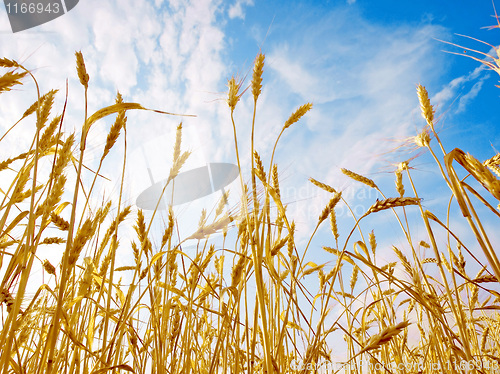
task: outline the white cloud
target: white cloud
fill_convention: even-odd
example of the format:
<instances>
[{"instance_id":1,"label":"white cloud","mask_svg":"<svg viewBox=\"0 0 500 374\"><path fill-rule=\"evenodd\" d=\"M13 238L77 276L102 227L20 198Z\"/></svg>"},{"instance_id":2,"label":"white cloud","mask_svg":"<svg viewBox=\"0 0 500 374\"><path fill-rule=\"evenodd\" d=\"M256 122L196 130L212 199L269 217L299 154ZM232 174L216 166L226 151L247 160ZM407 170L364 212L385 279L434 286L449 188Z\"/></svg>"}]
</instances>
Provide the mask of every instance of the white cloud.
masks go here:
<instances>
[{"instance_id":1,"label":"white cloud","mask_svg":"<svg viewBox=\"0 0 500 374\"><path fill-rule=\"evenodd\" d=\"M481 89L483 84L486 77L483 77L473 85L473 87L467 93L460 97L459 104L458 102L458 107L455 112L455 113L459 113L465 111L465 109L469 102L471 102L478 94Z\"/></svg>"},{"instance_id":2,"label":"white cloud","mask_svg":"<svg viewBox=\"0 0 500 374\"><path fill-rule=\"evenodd\" d=\"M65 124L68 129L79 131L83 118L83 90L76 75L74 51L82 50L90 77L88 106L90 114L101 107L112 104L117 90L121 90L125 100L139 102L147 107L180 113L184 112L197 113L198 119L185 119L185 144L195 145L197 154L193 155L191 162L205 163L211 155L199 147L197 139L187 139L187 134L198 136L210 146L220 130L218 114L224 106L210 101L219 90L227 74L222 56L225 45L225 38L219 18L223 15L224 5L220 0L170 3L167 8L160 3L124 1L117 6L114 2L104 4L94 0L87 0L66 15L39 27L33 32L0 34L3 56L25 62L28 68L37 68L34 72L43 93L53 87L64 89L65 78L69 77L69 102ZM161 134L172 137L176 126L183 118L149 113L128 113L128 147L130 152ZM0 122L4 133L6 124L12 124L35 99L32 83L20 88L31 95L2 95ZM89 135L86 158L90 163L100 154L111 119L94 124ZM8 150L2 146L2 159L22 151L29 143L33 135L31 127L19 126L5 141L11 144ZM116 181L120 176L121 154L115 150L108 157L103 173ZM134 162L129 159L131 180L147 183L147 179L137 178L144 169L133 169ZM57 108L61 111L64 98L64 91L58 95ZM165 166L156 171L158 180L163 176ZM106 188L117 193L117 189L111 184ZM197 126L195 131L188 131L189 126ZM163 8L160 13L154 6ZM211 131L215 124L217 131ZM116 147L122 147L120 140ZM200 166L193 163L190 167ZM127 183L126 188L134 184Z\"/></svg>"},{"instance_id":3,"label":"white cloud","mask_svg":"<svg viewBox=\"0 0 500 374\"><path fill-rule=\"evenodd\" d=\"M236 2L229 7L229 11L228 12L229 18L233 19L236 18L244 19L245 15L243 9L244 6L250 6L254 5L254 1L252 0L236 0Z\"/></svg>"},{"instance_id":4,"label":"white cloud","mask_svg":"<svg viewBox=\"0 0 500 374\"><path fill-rule=\"evenodd\" d=\"M434 105L443 106L451 100L455 100L461 90L463 90L465 85L469 82L476 80L479 76L486 69L482 64L472 71L465 75L460 76L452 80L447 84L442 87L440 91L433 95L431 93L431 101ZM463 105L457 113L462 111L466 108ZM475 89L480 90L482 84ZM475 95L477 95L477 91Z\"/></svg>"}]
</instances>

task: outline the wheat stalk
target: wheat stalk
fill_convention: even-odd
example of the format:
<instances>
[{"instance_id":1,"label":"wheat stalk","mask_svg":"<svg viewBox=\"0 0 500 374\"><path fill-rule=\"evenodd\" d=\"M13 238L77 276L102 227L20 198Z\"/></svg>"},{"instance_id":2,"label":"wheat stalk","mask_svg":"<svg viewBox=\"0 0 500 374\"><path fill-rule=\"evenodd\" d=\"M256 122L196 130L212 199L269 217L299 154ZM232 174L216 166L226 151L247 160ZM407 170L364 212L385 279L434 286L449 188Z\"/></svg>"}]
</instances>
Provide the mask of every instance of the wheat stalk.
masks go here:
<instances>
[{"instance_id":1,"label":"wheat stalk","mask_svg":"<svg viewBox=\"0 0 500 374\"><path fill-rule=\"evenodd\" d=\"M318 224L322 223L329 215L333 210L336 205L340 200L342 195L341 193L336 193L330 200L328 204L323 210L318 219Z\"/></svg>"},{"instance_id":2,"label":"wheat stalk","mask_svg":"<svg viewBox=\"0 0 500 374\"><path fill-rule=\"evenodd\" d=\"M228 88L228 96L226 101L228 105L231 110L231 112L234 111L235 107L239 101L241 97L246 90L242 92L240 92L240 90L243 84L243 80L240 80L238 83L233 75L229 80L227 84Z\"/></svg>"},{"instance_id":3,"label":"wheat stalk","mask_svg":"<svg viewBox=\"0 0 500 374\"><path fill-rule=\"evenodd\" d=\"M378 188L374 181L366 177L362 176L347 169L343 168L341 170L343 174L351 178L352 179L362 183L372 188L377 189L379 189Z\"/></svg>"},{"instance_id":4,"label":"wheat stalk","mask_svg":"<svg viewBox=\"0 0 500 374\"><path fill-rule=\"evenodd\" d=\"M86 89L88 88L89 76L87 73L84 61L83 55L80 50L79 52L75 52L77 67L77 72L80 82Z\"/></svg>"},{"instance_id":5,"label":"wheat stalk","mask_svg":"<svg viewBox=\"0 0 500 374\"><path fill-rule=\"evenodd\" d=\"M336 193L337 191L332 187L328 185L318 181L317 180L313 178L309 178L309 181L313 184L322 189L330 193Z\"/></svg>"},{"instance_id":6,"label":"wheat stalk","mask_svg":"<svg viewBox=\"0 0 500 374\"><path fill-rule=\"evenodd\" d=\"M392 326L387 327L378 334L371 337L364 345L363 349L359 352L360 354L371 350L379 348L385 344L389 342L403 330L411 324L407 321L404 321Z\"/></svg>"},{"instance_id":7,"label":"wheat stalk","mask_svg":"<svg viewBox=\"0 0 500 374\"><path fill-rule=\"evenodd\" d=\"M364 216L373 213L401 206L419 205L421 200L420 198L408 197L399 197L397 198L389 198L382 200L378 200L369 208L367 212Z\"/></svg>"},{"instance_id":8,"label":"wheat stalk","mask_svg":"<svg viewBox=\"0 0 500 374\"><path fill-rule=\"evenodd\" d=\"M292 115L288 118L283 127L283 131L284 130L288 128L293 124L299 121L308 111L312 109L313 105L312 103L306 103L298 108Z\"/></svg>"},{"instance_id":9,"label":"wheat stalk","mask_svg":"<svg viewBox=\"0 0 500 374\"><path fill-rule=\"evenodd\" d=\"M22 84L21 80L28 74L27 72L17 73L9 72L0 77L0 93L2 92L6 92L11 90L13 86Z\"/></svg>"},{"instance_id":10,"label":"wheat stalk","mask_svg":"<svg viewBox=\"0 0 500 374\"><path fill-rule=\"evenodd\" d=\"M417 88L417 94L419 99L421 111L423 117L426 121L429 126L433 129L434 123L433 124L434 118L434 114L435 112L433 107L430 102L426 88L418 83Z\"/></svg>"},{"instance_id":11,"label":"wheat stalk","mask_svg":"<svg viewBox=\"0 0 500 374\"><path fill-rule=\"evenodd\" d=\"M71 267L75 264L83 248L86 243L93 235L95 231L96 227L92 219L88 217L82 226L77 232L73 241L68 258L68 266Z\"/></svg>"},{"instance_id":12,"label":"wheat stalk","mask_svg":"<svg viewBox=\"0 0 500 374\"><path fill-rule=\"evenodd\" d=\"M265 56L265 55L261 53L259 53L256 58L255 60L253 73L251 85L252 89L252 93L254 98L255 103L256 102L261 93L262 85L262 78Z\"/></svg>"},{"instance_id":13,"label":"wheat stalk","mask_svg":"<svg viewBox=\"0 0 500 374\"><path fill-rule=\"evenodd\" d=\"M120 134L121 129L125 127L126 125L127 118L124 111L120 111L117 116L115 121L111 127L108 135L107 136L105 147L102 155L100 160L103 160L107 155L116 142ZM116 104L123 103L123 99L120 93L117 93Z\"/></svg>"}]
</instances>

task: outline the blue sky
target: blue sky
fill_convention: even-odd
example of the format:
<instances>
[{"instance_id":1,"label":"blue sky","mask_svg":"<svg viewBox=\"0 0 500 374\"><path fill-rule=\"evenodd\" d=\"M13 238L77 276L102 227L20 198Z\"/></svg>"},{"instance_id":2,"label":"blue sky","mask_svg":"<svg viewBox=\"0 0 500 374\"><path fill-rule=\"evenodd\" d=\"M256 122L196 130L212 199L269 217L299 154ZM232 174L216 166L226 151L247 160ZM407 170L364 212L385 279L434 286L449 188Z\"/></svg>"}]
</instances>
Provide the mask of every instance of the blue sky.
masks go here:
<instances>
[{"instance_id":1,"label":"blue sky","mask_svg":"<svg viewBox=\"0 0 500 374\"><path fill-rule=\"evenodd\" d=\"M83 90L76 77L74 51L82 50L90 77L89 106L91 111L113 103L116 90L120 90L126 101L140 102L145 107L181 113L197 114L196 118L184 118L185 146L194 152L185 168L194 168L209 162L235 162L229 111L224 101L227 81L233 74L250 79L253 61L260 48L266 55L263 92L257 110L256 146L267 166L274 141L286 119L298 106L310 101L314 104L313 110L284 134L276 154L285 202L290 203L289 212L297 221L299 238L306 239L328 199L306 181L309 176L346 191L352 183L340 174L340 168L344 167L371 177L383 186L389 196L394 196L394 163L412 157L410 152L395 154L388 153L425 126L419 111L415 87L419 83L427 87L439 121L436 126L448 151L458 146L482 161L494 155L500 146L498 77L471 59L442 52L464 50L445 44L441 40L488 52L490 47L454 34L463 34L498 45L499 30L481 29L496 24L491 1L330 1L227 1L213 0L179 1L110 1L82 0L70 13L39 27L12 34L4 8L0 6L0 55L23 63L34 71L43 92L56 87L61 90L56 104L59 112L63 108L65 79L69 79L69 106L65 123L66 129L79 131L83 118ZM150 184L145 166L152 168L156 181L167 177L175 128L181 118L141 112L129 112L128 129L127 203L133 203L137 195ZM449 191L432 183L440 177L432 160L424 154L413 162L429 208L446 203ZM4 132L35 99L34 86L30 83L0 99L0 132ZM247 94L238 105L235 114L244 166L248 166L250 123L253 99ZM15 130L0 149L2 160L25 148L31 140L31 128L25 126ZM111 120L94 125L89 137L87 160L91 164L100 155ZM109 159L103 172L111 179L118 180L123 142L119 142L114 157ZM184 216L198 220L197 209L215 203L203 201L179 209ZM367 194L354 204L365 211L378 196ZM116 197L117 182L102 188ZM319 237L331 241L326 229ZM381 226L384 220L372 224Z\"/></svg>"}]
</instances>

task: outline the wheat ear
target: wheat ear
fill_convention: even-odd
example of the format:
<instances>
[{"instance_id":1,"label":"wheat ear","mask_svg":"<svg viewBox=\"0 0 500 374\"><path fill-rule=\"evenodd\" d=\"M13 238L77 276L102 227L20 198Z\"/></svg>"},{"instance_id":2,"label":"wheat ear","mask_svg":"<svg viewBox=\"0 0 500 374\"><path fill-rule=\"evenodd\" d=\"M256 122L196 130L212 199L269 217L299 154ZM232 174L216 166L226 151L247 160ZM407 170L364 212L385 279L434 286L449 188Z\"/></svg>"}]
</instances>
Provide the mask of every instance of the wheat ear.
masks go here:
<instances>
[{"instance_id":1,"label":"wheat ear","mask_svg":"<svg viewBox=\"0 0 500 374\"><path fill-rule=\"evenodd\" d=\"M372 188L377 189L379 189L378 188L374 181L368 178L353 172L347 169L343 168L341 170L343 174L351 178L352 179L362 183Z\"/></svg>"}]
</instances>

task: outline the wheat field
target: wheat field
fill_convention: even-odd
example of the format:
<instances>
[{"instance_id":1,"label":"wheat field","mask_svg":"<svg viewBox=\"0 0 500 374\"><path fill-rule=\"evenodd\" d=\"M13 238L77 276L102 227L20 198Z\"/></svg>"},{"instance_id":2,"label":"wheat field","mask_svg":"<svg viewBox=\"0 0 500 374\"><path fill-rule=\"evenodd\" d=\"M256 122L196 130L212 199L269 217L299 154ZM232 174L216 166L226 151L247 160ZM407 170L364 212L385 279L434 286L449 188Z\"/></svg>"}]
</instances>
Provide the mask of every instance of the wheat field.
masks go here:
<instances>
[{"instance_id":1,"label":"wheat field","mask_svg":"<svg viewBox=\"0 0 500 374\"><path fill-rule=\"evenodd\" d=\"M355 373L498 373L500 364L500 265L489 229L498 225L500 214L500 153L482 161L460 149L446 150L435 127L435 111L425 87L418 84L416 94L426 126L406 142L417 150L430 153L450 195L448 217L429 212L416 188L411 159L400 161L393 175L396 193L385 195L374 180L342 168L343 174L380 195L362 215L353 214L349 232L340 231L336 208L352 209L340 189L310 177L310 183L330 196L318 214L307 244L297 243L295 225L280 194L280 176L273 157L279 140L314 107L310 102L298 107L283 125L269 160L259 155L259 141L252 136L250 154L241 154L238 145L236 114L241 95L252 95L254 103L252 131L257 124L256 109L262 91L265 56L261 53L256 57L250 84L236 78L228 80L227 103L233 134L242 193L239 206L227 210L224 195L211 214L201 211L198 229L186 238L176 237L178 217L169 209L159 238L152 232L153 219L134 206L125 204L121 188L117 200L103 199L100 205L94 204L94 186L117 141L126 142L127 110L150 110L137 103L125 102L118 92L115 102L92 113L87 111L87 95L92 95L92 80L86 70L83 53L76 52L76 72L85 94L85 115L78 133L63 132L64 113L52 114L56 90L42 93L13 126L29 126L34 134L29 148L0 162L1 180L8 180L8 188L1 191L0 230L1 373L9 373ZM394 262L379 263L376 231L367 229L365 223L382 216L398 223L405 246L391 245ZM0 101L13 88L30 80L36 83L36 75L13 59L1 58ZM84 158L89 130L106 116L116 116L96 165L85 165ZM178 124L167 186L174 181L191 153L182 149L182 123ZM322 226L329 226L332 240L322 246L324 263L306 261L314 237ZM39 255L45 246L52 246L62 253L62 262L53 264ZM468 231L455 230L449 222L453 204ZM416 242L409 215L418 217L426 238ZM29 290L29 280L36 268L43 268L45 282ZM497 55L480 61L500 74L500 48L495 48ZM133 257L127 266L117 266L117 258L124 247L132 249ZM129 241L122 234L126 226L133 226L134 238ZM194 255L183 247L188 240L197 242ZM221 242L216 246L208 240L218 232ZM83 169L92 171L93 178L81 178ZM0 142L9 143L9 132L1 135ZM472 243L460 240L464 236L475 238ZM250 170L242 170L243 164L251 164ZM157 115L175 115L167 111Z\"/></svg>"}]
</instances>

